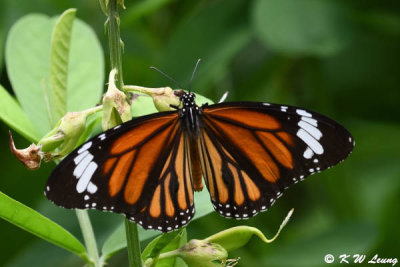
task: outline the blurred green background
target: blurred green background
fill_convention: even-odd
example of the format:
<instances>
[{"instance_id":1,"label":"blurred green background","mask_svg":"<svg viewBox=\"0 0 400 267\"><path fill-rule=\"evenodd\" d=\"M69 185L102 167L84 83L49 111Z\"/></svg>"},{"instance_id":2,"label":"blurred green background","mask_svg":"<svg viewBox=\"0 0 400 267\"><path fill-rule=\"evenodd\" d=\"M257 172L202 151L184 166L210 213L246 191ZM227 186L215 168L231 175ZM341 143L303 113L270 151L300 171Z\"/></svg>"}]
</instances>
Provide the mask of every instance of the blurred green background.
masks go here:
<instances>
[{"instance_id":1,"label":"blurred green background","mask_svg":"<svg viewBox=\"0 0 400 267\"><path fill-rule=\"evenodd\" d=\"M271 237L290 208L295 208L295 214L276 242L267 245L254 238L245 247L230 254L231 258L241 258L238 266L325 266L324 256L329 253L337 258L341 254L366 254L368 259L376 254L386 258L400 257L400 139L400 86L400 2L396 0L345 0L341 1L307 0L237 0L191 1L164 0L126 1L121 15L121 35L125 45L123 61L125 83L152 87L175 86L157 72L150 70L148 66L156 66L186 85L197 58L203 59L193 83L193 90L213 100L218 100L225 91L229 91L228 101L247 100L281 103L305 107L327 115L342 123L355 136L356 144L354 152L345 162L288 189L280 200L268 211L246 221L227 220L214 213L192 223L188 226L188 237L200 239L231 226L245 224L257 227ZM57 208L43 197L43 187L54 164L45 164L37 171L28 171L12 156L8 149L7 126L0 121L0 167L1 171L0 191L50 217L79 237L80 231L73 212ZM78 8L77 17L88 23L96 32L105 52L104 58L108 61L108 47L103 25L105 19L97 1L1 0L0 5L0 83L12 93L3 56L6 35L13 23L26 14L41 13L54 16L71 7ZM79 266L83 263L76 257L35 237L0 219L0 266ZM99 243L103 241L121 220L121 216L90 211ZM127 252L121 252L109 261L109 266L127 266ZM16 143L20 148L30 144L16 134Z\"/></svg>"}]
</instances>

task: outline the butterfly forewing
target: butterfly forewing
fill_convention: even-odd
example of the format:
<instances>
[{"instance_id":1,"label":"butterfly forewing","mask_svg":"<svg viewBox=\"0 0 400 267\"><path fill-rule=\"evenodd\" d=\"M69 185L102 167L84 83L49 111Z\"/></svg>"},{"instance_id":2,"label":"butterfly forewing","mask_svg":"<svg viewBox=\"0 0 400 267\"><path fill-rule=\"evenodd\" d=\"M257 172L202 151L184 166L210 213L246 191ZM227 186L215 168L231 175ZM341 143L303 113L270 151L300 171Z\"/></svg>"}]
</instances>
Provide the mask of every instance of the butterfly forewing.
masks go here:
<instances>
[{"instance_id":1,"label":"butterfly forewing","mask_svg":"<svg viewBox=\"0 0 400 267\"><path fill-rule=\"evenodd\" d=\"M349 132L342 126L330 119L317 113L295 107L249 102L225 103L213 105L204 108L203 122L204 124L201 145L204 174L214 207L219 213L226 217L242 218L246 219L271 206L287 187L312 174L330 167L345 159L352 150L354 143L353 139Z\"/></svg>"},{"instance_id":2,"label":"butterfly forewing","mask_svg":"<svg viewBox=\"0 0 400 267\"><path fill-rule=\"evenodd\" d=\"M45 193L48 198L58 205L68 208L93 208L105 211L111 211L125 214L127 218L138 223L147 229L154 229L166 232L180 227L188 223L194 214L193 190L190 181L188 160L186 156L187 147L177 114L173 112L168 112L147 116L125 123L95 137L77 149L65 158L54 170L46 185Z\"/></svg>"}]
</instances>

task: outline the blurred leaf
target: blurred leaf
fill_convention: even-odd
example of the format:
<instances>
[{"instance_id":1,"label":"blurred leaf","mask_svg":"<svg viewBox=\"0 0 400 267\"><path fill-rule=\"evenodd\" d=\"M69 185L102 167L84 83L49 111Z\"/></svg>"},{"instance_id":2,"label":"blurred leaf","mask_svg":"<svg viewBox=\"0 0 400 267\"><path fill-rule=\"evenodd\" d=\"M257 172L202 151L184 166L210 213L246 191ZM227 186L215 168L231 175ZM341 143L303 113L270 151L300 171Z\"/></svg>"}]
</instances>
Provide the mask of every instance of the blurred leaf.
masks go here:
<instances>
[{"instance_id":1,"label":"blurred leaf","mask_svg":"<svg viewBox=\"0 0 400 267\"><path fill-rule=\"evenodd\" d=\"M93 107L100 102L104 87L104 53L96 34L90 26L80 19L75 19L72 34L70 52L70 59L68 69L68 99L67 103L68 111L78 111Z\"/></svg>"},{"instance_id":2,"label":"blurred leaf","mask_svg":"<svg viewBox=\"0 0 400 267\"><path fill-rule=\"evenodd\" d=\"M49 80L49 69L50 55L49 57L51 33L53 24L52 20L46 16L37 14L32 14L22 18L15 23L8 34L6 45L6 63L8 75L14 91L23 109L37 129L39 130L39 134L43 135L50 130L50 126L47 114L43 89L41 84L42 79Z\"/></svg>"},{"instance_id":3,"label":"blurred leaf","mask_svg":"<svg viewBox=\"0 0 400 267\"><path fill-rule=\"evenodd\" d=\"M314 0L292 1L294 0L256 0L252 10L253 28L261 40L271 49L281 52L296 55L306 55L325 56L332 55L340 51L347 43L352 31L352 25L347 11L339 1Z\"/></svg>"},{"instance_id":4,"label":"blurred leaf","mask_svg":"<svg viewBox=\"0 0 400 267\"><path fill-rule=\"evenodd\" d=\"M348 168L343 168L339 175L340 179L332 182L328 187L332 197L336 198L337 206L337 212L343 213L343 205L347 205L347 216L358 216L369 222L378 223L381 218L385 216L382 209L391 197L397 193L400 186L400 153L400 142L397 141L400 134L400 125L392 124L381 122L357 121L352 123L352 132L356 141L355 149L348 161L342 164L348 164ZM337 194L338 188L348 187L345 193ZM353 193L357 190L357 194Z\"/></svg>"},{"instance_id":5,"label":"blurred leaf","mask_svg":"<svg viewBox=\"0 0 400 267\"><path fill-rule=\"evenodd\" d=\"M124 223L122 223L109 237L105 242L102 248L102 253L106 259L120 250L126 247L126 240ZM198 219L202 217L213 211L213 208L211 204L210 197L208 191L204 189L204 190L195 194L195 203L196 211L195 215L193 219L194 220ZM141 241L148 239L160 234L160 232L152 230L144 230L143 228L139 228L139 236Z\"/></svg>"},{"instance_id":6,"label":"blurred leaf","mask_svg":"<svg viewBox=\"0 0 400 267\"><path fill-rule=\"evenodd\" d=\"M193 84L194 90L204 94L205 85L218 78L219 79L238 52L251 41L251 36L243 10L245 7L243 1L235 0L219 0L210 2L195 14L183 20L173 34L167 46L164 56L162 68L179 81L187 81L191 76L192 71L198 58L202 59L194 79ZM179 60L176 59L179 54Z\"/></svg>"},{"instance_id":7,"label":"blurred leaf","mask_svg":"<svg viewBox=\"0 0 400 267\"><path fill-rule=\"evenodd\" d=\"M374 29L383 33L395 36L399 36L400 32L400 16L392 11L372 11L374 12L367 13L363 13L359 19L364 23Z\"/></svg>"},{"instance_id":8,"label":"blurred leaf","mask_svg":"<svg viewBox=\"0 0 400 267\"><path fill-rule=\"evenodd\" d=\"M51 112L53 117L49 120L53 121L51 127L62 117L64 116L67 110L67 91L68 69L70 46L73 24L75 17L76 9L67 9L58 19L52 33L50 56L50 85L52 93L52 102L54 109L54 113Z\"/></svg>"},{"instance_id":9,"label":"blurred leaf","mask_svg":"<svg viewBox=\"0 0 400 267\"><path fill-rule=\"evenodd\" d=\"M40 138L40 137L32 123L27 116L23 111L15 99L0 85L0 119L4 121L7 124L13 129L29 140L33 142L37 142Z\"/></svg>"},{"instance_id":10,"label":"blurred leaf","mask_svg":"<svg viewBox=\"0 0 400 267\"><path fill-rule=\"evenodd\" d=\"M71 252L86 260L86 256L85 247L71 234L66 230L54 222L30 208L0 192L0 217L21 228L45 240Z\"/></svg>"},{"instance_id":11,"label":"blurred leaf","mask_svg":"<svg viewBox=\"0 0 400 267\"><path fill-rule=\"evenodd\" d=\"M3 66L3 59L4 53L3 51L5 39L5 32L4 27L2 22L0 22L0 52L1 50L0 57L0 73L2 72ZM0 3L0 8L2 8L1 5ZM1 16L1 12L0 14Z\"/></svg>"},{"instance_id":12,"label":"blurred leaf","mask_svg":"<svg viewBox=\"0 0 400 267\"><path fill-rule=\"evenodd\" d=\"M366 223L359 222L350 224L338 225L334 228L322 233L315 233L314 235L305 237L304 238L288 242L284 245L278 247L272 248L264 260L264 265L273 266L324 266L324 256L327 254L332 254L337 260L340 255L345 253L353 255L357 253L361 254L366 253L372 248L377 236L376 226Z\"/></svg>"},{"instance_id":13,"label":"blurred leaf","mask_svg":"<svg viewBox=\"0 0 400 267\"><path fill-rule=\"evenodd\" d=\"M43 79L49 83L50 63L50 45L51 35L55 20L44 15L36 14L32 14L24 17L14 24L9 33L6 44L6 61L7 71L14 91L23 109L37 129L39 130L39 134L43 135L50 130L50 123L47 115L44 89L42 83ZM75 20L71 41L70 60L68 68L68 94L67 105L69 111L78 111L92 106L98 102L103 89L104 65L102 51L97 39L90 27L78 20Z\"/></svg>"},{"instance_id":14,"label":"blurred leaf","mask_svg":"<svg viewBox=\"0 0 400 267\"><path fill-rule=\"evenodd\" d=\"M127 10L125 11L127 12L122 13L122 19L120 20L124 21L124 25L129 25L133 22L140 18L148 15L168 4L177 0L145 0L147 1L142 1L133 3L129 5Z\"/></svg>"}]
</instances>

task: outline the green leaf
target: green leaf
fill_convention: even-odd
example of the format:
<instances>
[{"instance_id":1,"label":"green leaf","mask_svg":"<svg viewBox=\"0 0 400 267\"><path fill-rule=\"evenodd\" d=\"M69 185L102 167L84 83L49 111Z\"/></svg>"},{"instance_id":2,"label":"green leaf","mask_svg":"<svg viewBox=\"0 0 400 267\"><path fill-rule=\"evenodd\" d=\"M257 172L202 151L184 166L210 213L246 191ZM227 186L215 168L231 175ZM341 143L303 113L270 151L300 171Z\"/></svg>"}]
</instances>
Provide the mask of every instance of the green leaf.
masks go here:
<instances>
[{"instance_id":1,"label":"green leaf","mask_svg":"<svg viewBox=\"0 0 400 267\"><path fill-rule=\"evenodd\" d=\"M44 79L46 85L50 80L50 51L51 37L56 19L39 14L31 14L20 19L13 25L8 35L6 45L6 68L14 91L24 111L38 130L40 135L46 134L50 129L50 124L47 110L45 89L42 84ZM69 111L77 111L92 107L99 101L103 90L104 76L104 62L102 49L94 33L86 23L76 19L73 27L70 48L68 71L67 107Z\"/></svg>"},{"instance_id":2,"label":"green leaf","mask_svg":"<svg viewBox=\"0 0 400 267\"><path fill-rule=\"evenodd\" d=\"M6 47L6 65L8 74L15 93L20 103L22 108L38 130L40 135L44 135L50 128L42 84L42 79L49 80L49 66L50 58L49 54L50 48L51 31L53 24L50 18L46 16L37 14L32 14L24 17L17 21L11 28L7 38Z\"/></svg>"},{"instance_id":3,"label":"green leaf","mask_svg":"<svg viewBox=\"0 0 400 267\"><path fill-rule=\"evenodd\" d=\"M67 103L68 111L78 111L93 107L101 101L101 97L104 89L104 79L105 75L104 70L104 53L96 34L91 27L80 19L75 19L72 33L70 53L70 59L68 71L68 99Z\"/></svg>"},{"instance_id":4,"label":"green leaf","mask_svg":"<svg viewBox=\"0 0 400 267\"><path fill-rule=\"evenodd\" d=\"M181 231L177 232L171 232L176 233L172 239L169 237L165 238L166 235L170 235L171 233L160 236L155 239L147 246L143 252L142 256L144 260L149 258L153 258L161 254L178 249L184 245L187 241L187 233L185 227ZM179 258L173 256L171 257L163 258L156 261L155 267L184 266L184 262ZM161 251L158 249L162 247ZM167 243L166 240L170 240ZM160 245L161 242L164 245Z\"/></svg>"},{"instance_id":5,"label":"green leaf","mask_svg":"<svg viewBox=\"0 0 400 267\"><path fill-rule=\"evenodd\" d=\"M268 239L267 239L261 231L254 227L244 226L236 226L238 227L233 227L222 231L207 238L205 241L218 244L222 246L228 252L239 248L244 246L250 239L254 234L267 244L273 241Z\"/></svg>"},{"instance_id":6,"label":"green leaf","mask_svg":"<svg viewBox=\"0 0 400 267\"><path fill-rule=\"evenodd\" d=\"M307 55L326 56L334 54L343 49L347 43L352 32L353 27L346 9L342 5L339 1L309 0L298 1L288 0L256 0L252 10L253 27L258 37L270 48L280 52L298 55Z\"/></svg>"},{"instance_id":7,"label":"green leaf","mask_svg":"<svg viewBox=\"0 0 400 267\"><path fill-rule=\"evenodd\" d=\"M23 111L15 99L0 85L0 119L4 121L8 125L20 134L29 140L33 142L37 142L40 138L40 137L32 123L27 116Z\"/></svg>"},{"instance_id":8,"label":"green leaf","mask_svg":"<svg viewBox=\"0 0 400 267\"><path fill-rule=\"evenodd\" d=\"M52 126L67 112L67 91L68 71L68 67L72 29L75 17L76 9L68 9L59 17L55 25L52 35L50 55L50 84L52 95L52 101L54 109L53 118L51 118Z\"/></svg>"},{"instance_id":9,"label":"green leaf","mask_svg":"<svg viewBox=\"0 0 400 267\"><path fill-rule=\"evenodd\" d=\"M120 250L126 247L126 240L124 223L122 223L110 236L105 242L102 248L102 253L106 259ZM196 211L195 215L193 219L194 220L198 219L204 216L213 211L213 208L211 203L209 194L207 190L204 190L195 194L195 201ZM139 236L142 241L153 237L160 234L160 232L151 230L144 230L143 228L139 228Z\"/></svg>"},{"instance_id":10,"label":"green leaf","mask_svg":"<svg viewBox=\"0 0 400 267\"><path fill-rule=\"evenodd\" d=\"M71 252L77 255L87 261L85 247L70 233L59 225L47 218L30 208L0 192L0 217L17 226L45 240Z\"/></svg>"},{"instance_id":11,"label":"green leaf","mask_svg":"<svg viewBox=\"0 0 400 267\"><path fill-rule=\"evenodd\" d=\"M179 248L182 243L182 239L186 239L186 229L181 229L181 230L163 234L152 240L148 245L143 251L142 256L143 262L150 258L157 261L156 265L157 267L164 266L174 266L175 261L175 257L168 258L158 261L157 259L161 253L163 253L174 250Z\"/></svg>"}]
</instances>

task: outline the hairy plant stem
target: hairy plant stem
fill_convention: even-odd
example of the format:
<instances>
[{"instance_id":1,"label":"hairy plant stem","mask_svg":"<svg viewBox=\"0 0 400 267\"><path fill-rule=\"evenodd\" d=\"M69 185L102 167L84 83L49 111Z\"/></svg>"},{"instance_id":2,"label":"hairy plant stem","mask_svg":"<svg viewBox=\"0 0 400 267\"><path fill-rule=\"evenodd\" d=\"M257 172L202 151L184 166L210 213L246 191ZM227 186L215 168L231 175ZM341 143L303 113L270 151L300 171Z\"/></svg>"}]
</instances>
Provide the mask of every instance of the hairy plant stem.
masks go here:
<instances>
[{"instance_id":1,"label":"hairy plant stem","mask_svg":"<svg viewBox=\"0 0 400 267\"><path fill-rule=\"evenodd\" d=\"M123 83L122 60L122 42L120 37L118 5L117 0L110 0L108 6L108 21L107 19L108 27L108 33L110 53L110 57L111 69L116 69L117 71L116 79L115 83L118 89L121 90L123 89ZM129 267L141 267L142 265L141 253L140 244L138 233L138 229L136 224L125 219L125 226L127 243L127 247L129 259Z\"/></svg>"},{"instance_id":2,"label":"hairy plant stem","mask_svg":"<svg viewBox=\"0 0 400 267\"><path fill-rule=\"evenodd\" d=\"M76 213L83 236L84 240L89 259L91 262L92 266L99 267L103 266L102 265L102 264L99 257L97 245L95 237L90 220L88 213L86 210L82 210L76 209Z\"/></svg>"},{"instance_id":3,"label":"hairy plant stem","mask_svg":"<svg viewBox=\"0 0 400 267\"><path fill-rule=\"evenodd\" d=\"M123 86L122 58L122 42L120 36L120 30L119 28L120 24L120 20L118 10L118 5L117 0L110 0L108 7L108 21L107 19L108 27L108 32L110 55L110 59L111 69L117 69L117 72L115 84L119 90L122 90Z\"/></svg>"}]
</instances>

